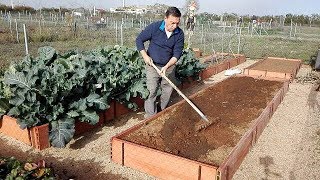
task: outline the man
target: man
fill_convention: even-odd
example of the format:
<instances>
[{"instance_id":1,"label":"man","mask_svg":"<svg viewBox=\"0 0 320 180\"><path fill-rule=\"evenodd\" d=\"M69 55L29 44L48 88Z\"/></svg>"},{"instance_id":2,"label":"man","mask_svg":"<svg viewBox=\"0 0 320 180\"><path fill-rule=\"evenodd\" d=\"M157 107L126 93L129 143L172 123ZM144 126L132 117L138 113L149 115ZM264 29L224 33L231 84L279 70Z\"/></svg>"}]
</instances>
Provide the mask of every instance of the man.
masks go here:
<instances>
[{"instance_id":1,"label":"man","mask_svg":"<svg viewBox=\"0 0 320 180\"><path fill-rule=\"evenodd\" d=\"M191 3L188 7L188 9L186 21L187 27L186 26L187 32L187 34L189 34L193 35L193 32L196 21L195 13L197 9L197 5L195 1L191 1Z\"/></svg>"},{"instance_id":2,"label":"man","mask_svg":"<svg viewBox=\"0 0 320 180\"><path fill-rule=\"evenodd\" d=\"M172 88L166 80L161 78L161 75L150 65L153 63L160 69L161 73L166 75L170 80L175 80L175 64L182 54L182 52L184 45L184 34L182 30L178 27L180 20L181 14L178 8L174 7L169 7L166 12L164 20L152 23L143 30L138 36L136 40L136 45L142 56L146 65L147 87L150 93L148 98L145 102L145 119L157 113L156 98L157 100L157 90L160 85L161 90L160 103L161 110L165 109L168 104L172 92ZM149 46L147 52L145 49L144 42L149 41Z\"/></svg>"}]
</instances>

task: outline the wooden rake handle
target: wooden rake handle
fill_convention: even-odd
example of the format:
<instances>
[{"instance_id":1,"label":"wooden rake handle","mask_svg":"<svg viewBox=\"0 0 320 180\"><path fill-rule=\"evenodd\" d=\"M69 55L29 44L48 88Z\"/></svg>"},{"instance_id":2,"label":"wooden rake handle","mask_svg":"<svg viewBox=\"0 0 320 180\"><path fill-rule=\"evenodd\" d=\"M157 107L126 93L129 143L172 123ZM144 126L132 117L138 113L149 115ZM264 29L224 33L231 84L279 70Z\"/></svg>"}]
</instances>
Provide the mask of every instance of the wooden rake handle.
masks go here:
<instances>
[{"instance_id":1,"label":"wooden rake handle","mask_svg":"<svg viewBox=\"0 0 320 180\"><path fill-rule=\"evenodd\" d=\"M157 68L153 62L150 63L152 67L156 70L158 74L162 77L177 91L180 96L182 96L183 99L187 101L190 106L199 114L204 121L209 122L205 115L193 104L195 103L192 103L190 99L185 96L175 85L169 78L164 75L166 74L162 74L160 70Z\"/></svg>"}]
</instances>

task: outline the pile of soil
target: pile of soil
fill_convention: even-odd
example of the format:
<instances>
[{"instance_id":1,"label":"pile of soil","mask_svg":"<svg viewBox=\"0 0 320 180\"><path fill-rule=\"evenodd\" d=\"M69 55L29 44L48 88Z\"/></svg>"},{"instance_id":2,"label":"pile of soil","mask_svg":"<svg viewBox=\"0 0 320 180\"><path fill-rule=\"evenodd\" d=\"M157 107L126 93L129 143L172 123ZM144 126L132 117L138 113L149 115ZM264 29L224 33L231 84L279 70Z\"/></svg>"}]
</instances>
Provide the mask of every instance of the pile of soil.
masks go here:
<instances>
[{"instance_id":1,"label":"pile of soil","mask_svg":"<svg viewBox=\"0 0 320 180\"><path fill-rule=\"evenodd\" d=\"M201 117L194 111L190 105L185 102L146 124L139 129L125 136L119 138L135 143L179 156L209 164L217 166L222 163L237 143L248 129L250 125L261 113L274 96L283 85L283 82L258 79L250 77L231 77L202 91L191 99L195 104L207 117L213 123L204 129L199 131L198 125L202 123Z\"/></svg>"}]
</instances>

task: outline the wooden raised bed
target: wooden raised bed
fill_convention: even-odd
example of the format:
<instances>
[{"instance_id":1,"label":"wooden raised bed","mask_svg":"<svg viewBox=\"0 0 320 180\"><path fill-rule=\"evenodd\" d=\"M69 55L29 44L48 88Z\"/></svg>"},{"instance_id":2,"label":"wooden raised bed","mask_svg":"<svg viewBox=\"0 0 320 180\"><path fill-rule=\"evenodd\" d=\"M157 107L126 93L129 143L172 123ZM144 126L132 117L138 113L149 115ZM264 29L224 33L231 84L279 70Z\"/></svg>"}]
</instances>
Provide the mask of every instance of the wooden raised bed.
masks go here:
<instances>
[{"instance_id":1,"label":"wooden raised bed","mask_svg":"<svg viewBox=\"0 0 320 180\"><path fill-rule=\"evenodd\" d=\"M217 179L222 180L231 178L239 166L252 145L254 144L283 98L288 88L289 81L272 78L263 78L259 79L240 75L242 76L233 76L225 80L207 88L190 97L192 100L213 123L205 129L198 131L196 129L202 122L197 114L185 101L181 101L148 119L112 138L112 160L117 163L142 171L162 179Z\"/></svg>"},{"instance_id":2,"label":"wooden raised bed","mask_svg":"<svg viewBox=\"0 0 320 180\"><path fill-rule=\"evenodd\" d=\"M244 69L243 74L253 76L260 76L267 77L280 78L287 79L291 81L294 79L299 70L301 66L302 60L296 59L289 59L273 57L269 57L256 63Z\"/></svg>"},{"instance_id":3,"label":"wooden raised bed","mask_svg":"<svg viewBox=\"0 0 320 180\"><path fill-rule=\"evenodd\" d=\"M30 128L22 129L20 127L17 123L16 119L6 115L4 115L0 121L0 133L14 138L20 141L37 149L40 150L47 148L50 146L49 139L49 125L47 124Z\"/></svg>"},{"instance_id":4,"label":"wooden raised bed","mask_svg":"<svg viewBox=\"0 0 320 180\"><path fill-rule=\"evenodd\" d=\"M31 128L21 129L18 123L17 124L17 119L6 115L4 115L0 121L0 133L1 133L7 136L17 139L17 140L35 148L35 149L42 150L50 147L49 136L49 124L45 124L40 126L36 126ZM99 116L99 122L95 125L93 125L86 123L78 121L75 122L75 135L79 135L101 126L104 124L104 115L108 113L110 111L106 111L106 113L100 113Z\"/></svg>"},{"instance_id":5,"label":"wooden raised bed","mask_svg":"<svg viewBox=\"0 0 320 180\"><path fill-rule=\"evenodd\" d=\"M210 65L200 73L201 80L202 79L206 79L214 75L223 71L234 67L246 61L246 57L243 55L239 54L235 54L235 57L230 59L226 59L223 61L217 64L214 64ZM204 61L211 61L213 57L212 55L208 55L210 56L203 57Z\"/></svg>"}]
</instances>

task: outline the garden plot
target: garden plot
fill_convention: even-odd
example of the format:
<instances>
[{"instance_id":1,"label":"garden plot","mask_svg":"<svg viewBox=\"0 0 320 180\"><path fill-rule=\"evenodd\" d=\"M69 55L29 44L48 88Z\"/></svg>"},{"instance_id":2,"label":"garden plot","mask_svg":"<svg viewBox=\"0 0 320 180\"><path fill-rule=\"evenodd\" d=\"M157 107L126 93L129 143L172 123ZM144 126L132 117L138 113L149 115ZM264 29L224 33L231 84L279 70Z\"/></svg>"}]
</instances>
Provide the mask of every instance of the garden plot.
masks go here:
<instances>
[{"instance_id":1,"label":"garden plot","mask_svg":"<svg viewBox=\"0 0 320 180\"><path fill-rule=\"evenodd\" d=\"M280 103L284 95L288 88L288 82L274 79L260 79L244 76L234 76L207 88L192 96L191 99L213 123L205 129L198 131L197 127L201 120L197 113L184 101L180 102L161 112L147 120L128 130L112 138L112 160L123 165L138 169L154 176L166 179L171 178L185 179L196 178L208 179L220 176L220 179L230 179L241 163L250 148L255 142L263 130L272 114Z\"/></svg>"},{"instance_id":2,"label":"garden plot","mask_svg":"<svg viewBox=\"0 0 320 180\"><path fill-rule=\"evenodd\" d=\"M273 57L269 57L265 59L254 64L250 66L244 70L244 74L249 75L256 76L271 77L288 79L292 81L295 77L297 73L301 66L301 60L297 59L289 59Z\"/></svg>"}]
</instances>

